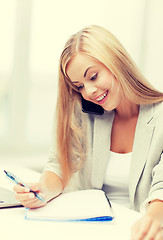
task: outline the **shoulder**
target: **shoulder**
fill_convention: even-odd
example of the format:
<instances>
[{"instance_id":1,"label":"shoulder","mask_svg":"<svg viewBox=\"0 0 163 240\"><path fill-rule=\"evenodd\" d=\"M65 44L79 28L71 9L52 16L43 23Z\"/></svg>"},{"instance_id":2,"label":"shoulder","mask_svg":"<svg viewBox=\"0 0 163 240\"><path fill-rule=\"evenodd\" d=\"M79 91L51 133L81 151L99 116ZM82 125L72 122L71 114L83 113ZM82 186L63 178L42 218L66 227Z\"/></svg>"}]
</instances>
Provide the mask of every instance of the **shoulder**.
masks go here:
<instances>
[{"instance_id":1,"label":"shoulder","mask_svg":"<svg viewBox=\"0 0 163 240\"><path fill-rule=\"evenodd\" d=\"M163 121L163 102L159 102L161 103L157 103L153 104L153 121L158 122L160 122L162 125Z\"/></svg>"},{"instance_id":2,"label":"shoulder","mask_svg":"<svg viewBox=\"0 0 163 240\"><path fill-rule=\"evenodd\" d=\"M147 105L141 105L140 108L140 116L143 120L144 121L148 123L153 123L159 121L163 119L163 102L158 102L160 103L155 103Z\"/></svg>"},{"instance_id":3,"label":"shoulder","mask_svg":"<svg viewBox=\"0 0 163 240\"><path fill-rule=\"evenodd\" d=\"M158 111L159 110L163 112L163 102L161 102L153 104L154 108L154 109Z\"/></svg>"},{"instance_id":4,"label":"shoulder","mask_svg":"<svg viewBox=\"0 0 163 240\"><path fill-rule=\"evenodd\" d=\"M155 104L153 104L153 117L150 123L155 127L155 131L158 137L159 135L162 143L163 133L163 126L162 128L163 124L163 102Z\"/></svg>"}]
</instances>

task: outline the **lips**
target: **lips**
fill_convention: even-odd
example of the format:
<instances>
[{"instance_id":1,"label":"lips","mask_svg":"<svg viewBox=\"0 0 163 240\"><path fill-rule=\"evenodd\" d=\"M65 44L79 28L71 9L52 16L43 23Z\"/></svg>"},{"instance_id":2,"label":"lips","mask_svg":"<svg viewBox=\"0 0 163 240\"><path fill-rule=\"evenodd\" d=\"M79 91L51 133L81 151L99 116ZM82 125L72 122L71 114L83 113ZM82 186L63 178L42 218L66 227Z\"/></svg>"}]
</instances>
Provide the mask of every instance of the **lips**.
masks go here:
<instances>
[{"instance_id":1,"label":"lips","mask_svg":"<svg viewBox=\"0 0 163 240\"><path fill-rule=\"evenodd\" d=\"M105 101L106 97L108 94L108 90L104 92L104 93L94 99L99 103L103 103Z\"/></svg>"}]
</instances>

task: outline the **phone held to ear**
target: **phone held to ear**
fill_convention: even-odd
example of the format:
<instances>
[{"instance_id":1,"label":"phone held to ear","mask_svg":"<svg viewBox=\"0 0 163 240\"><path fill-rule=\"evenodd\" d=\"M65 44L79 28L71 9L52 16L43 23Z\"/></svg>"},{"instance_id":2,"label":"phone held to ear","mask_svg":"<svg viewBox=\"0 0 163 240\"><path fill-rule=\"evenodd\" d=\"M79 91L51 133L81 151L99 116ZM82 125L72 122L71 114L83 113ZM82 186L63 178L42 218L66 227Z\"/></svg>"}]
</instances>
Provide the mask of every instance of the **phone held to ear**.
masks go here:
<instances>
[{"instance_id":1,"label":"phone held to ear","mask_svg":"<svg viewBox=\"0 0 163 240\"><path fill-rule=\"evenodd\" d=\"M101 115L104 113L104 110L101 106L94 103L86 100L81 96L82 102L82 110L84 113L88 113L92 114Z\"/></svg>"}]
</instances>

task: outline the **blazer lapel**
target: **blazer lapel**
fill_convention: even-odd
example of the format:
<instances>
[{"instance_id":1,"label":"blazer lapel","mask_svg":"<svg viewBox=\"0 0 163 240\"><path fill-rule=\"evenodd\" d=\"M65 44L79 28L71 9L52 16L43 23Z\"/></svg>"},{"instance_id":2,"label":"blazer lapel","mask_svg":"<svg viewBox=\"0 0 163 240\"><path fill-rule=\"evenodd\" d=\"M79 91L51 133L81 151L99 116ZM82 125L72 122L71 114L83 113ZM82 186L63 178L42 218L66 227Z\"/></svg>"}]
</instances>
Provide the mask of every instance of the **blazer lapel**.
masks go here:
<instances>
[{"instance_id":1,"label":"blazer lapel","mask_svg":"<svg viewBox=\"0 0 163 240\"><path fill-rule=\"evenodd\" d=\"M140 110L136 128L133 149L132 160L130 170L129 183L129 192L131 203L133 203L136 190L137 186L146 162L155 126L150 123L153 117L153 106L150 105L146 106L140 106ZM106 112L100 116L95 116L94 128L93 145L93 150L92 173L92 187L94 188L101 189L102 187L106 169L109 156L110 144L112 125L114 117L114 111L110 112Z\"/></svg>"},{"instance_id":2,"label":"blazer lapel","mask_svg":"<svg viewBox=\"0 0 163 240\"><path fill-rule=\"evenodd\" d=\"M103 115L99 116L95 116L94 129L93 149L92 178L92 187L94 188L101 189L102 187L106 169L109 156L110 144L110 140L112 124L114 117L114 111L110 111L112 112L105 112Z\"/></svg>"},{"instance_id":3,"label":"blazer lapel","mask_svg":"<svg viewBox=\"0 0 163 240\"><path fill-rule=\"evenodd\" d=\"M130 170L129 182L130 182L129 186L129 190L130 200L133 205L134 203L134 199L138 182L140 178L146 162L148 153L149 151L152 138L154 130L154 125L150 124L151 119L152 121L153 115L153 107L149 106L141 106L140 109L137 125L135 133L135 136L132 155L132 160Z\"/></svg>"}]
</instances>

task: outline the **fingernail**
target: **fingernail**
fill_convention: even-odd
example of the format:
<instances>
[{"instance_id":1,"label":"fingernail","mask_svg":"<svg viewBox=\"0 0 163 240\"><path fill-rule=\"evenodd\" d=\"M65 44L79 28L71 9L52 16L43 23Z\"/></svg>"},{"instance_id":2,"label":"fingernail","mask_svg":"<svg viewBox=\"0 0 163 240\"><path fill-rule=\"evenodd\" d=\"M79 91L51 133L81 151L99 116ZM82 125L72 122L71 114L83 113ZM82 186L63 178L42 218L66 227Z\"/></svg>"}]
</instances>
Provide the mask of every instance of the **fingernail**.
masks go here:
<instances>
[{"instance_id":1,"label":"fingernail","mask_svg":"<svg viewBox=\"0 0 163 240\"><path fill-rule=\"evenodd\" d=\"M30 188L25 188L25 192L29 192L30 190Z\"/></svg>"},{"instance_id":2,"label":"fingernail","mask_svg":"<svg viewBox=\"0 0 163 240\"><path fill-rule=\"evenodd\" d=\"M32 193L30 193L29 196L29 198L33 199L34 197L35 199L35 195Z\"/></svg>"}]
</instances>

